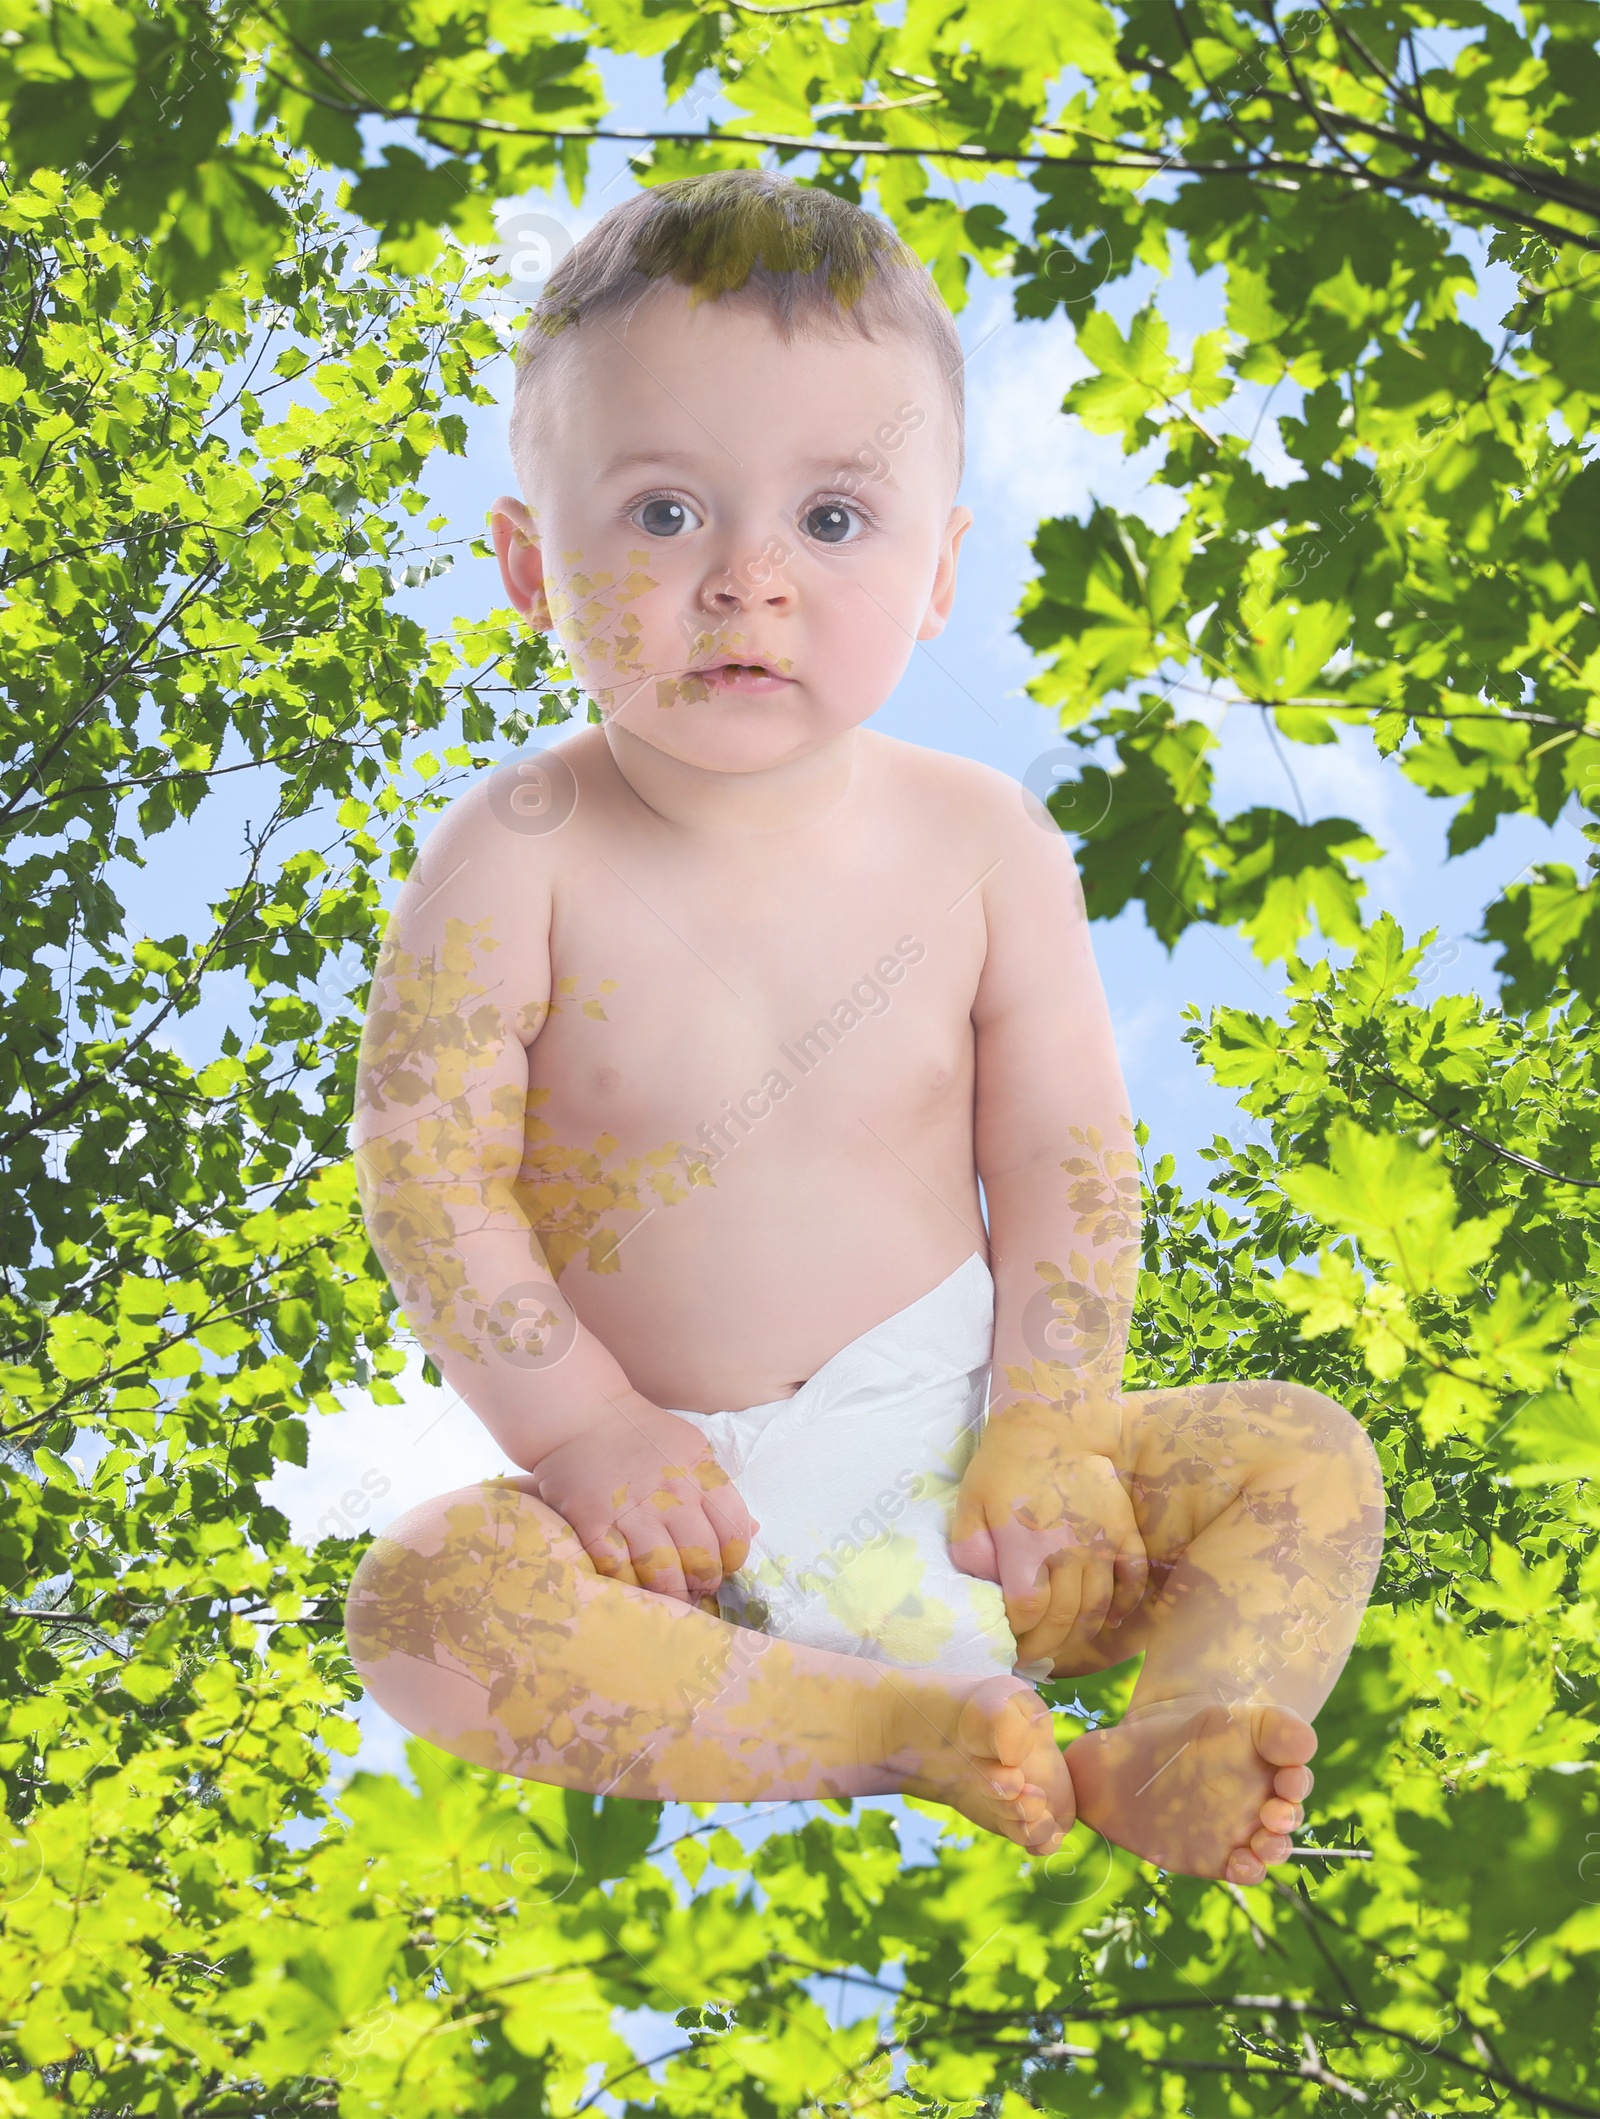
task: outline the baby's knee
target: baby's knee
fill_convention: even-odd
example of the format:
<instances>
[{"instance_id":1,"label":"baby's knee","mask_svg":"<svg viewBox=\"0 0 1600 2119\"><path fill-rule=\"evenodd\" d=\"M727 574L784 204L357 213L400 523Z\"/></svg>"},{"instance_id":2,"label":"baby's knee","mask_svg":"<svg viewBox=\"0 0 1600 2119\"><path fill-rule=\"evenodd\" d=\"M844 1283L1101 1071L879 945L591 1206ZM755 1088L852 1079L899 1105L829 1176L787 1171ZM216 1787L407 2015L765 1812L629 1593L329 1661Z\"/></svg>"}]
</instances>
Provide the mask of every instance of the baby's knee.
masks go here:
<instances>
[{"instance_id":1,"label":"baby's knee","mask_svg":"<svg viewBox=\"0 0 1600 2119\"><path fill-rule=\"evenodd\" d=\"M1309 1386L1293 1383L1273 1384L1272 1388L1283 1400L1285 1429L1298 1443L1320 1454L1338 1458L1369 1469L1381 1486L1376 1451L1361 1422L1334 1398Z\"/></svg>"},{"instance_id":2,"label":"baby's knee","mask_svg":"<svg viewBox=\"0 0 1600 2119\"><path fill-rule=\"evenodd\" d=\"M1272 1385L1274 1416L1261 1443L1259 1483L1272 1488L1289 1479L1306 1520L1320 1524L1324 1533L1359 1555L1360 1567L1369 1577L1383 1545L1384 1485L1376 1450L1359 1420L1329 1395L1300 1384Z\"/></svg>"},{"instance_id":3,"label":"baby's knee","mask_svg":"<svg viewBox=\"0 0 1600 2119\"><path fill-rule=\"evenodd\" d=\"M583 1554L568 1524L511 1480L495 1480L434 1498L405 1513L372 1541L353 1574L346 1605L346 1633L352 1659L365 1677L372 1667L396 1655L432 1659L441 1647L492 1627L497 1612L512 1624L558 1603L564 1612L573 1602L572 1575Z\"/></svg>"}]
</instances>

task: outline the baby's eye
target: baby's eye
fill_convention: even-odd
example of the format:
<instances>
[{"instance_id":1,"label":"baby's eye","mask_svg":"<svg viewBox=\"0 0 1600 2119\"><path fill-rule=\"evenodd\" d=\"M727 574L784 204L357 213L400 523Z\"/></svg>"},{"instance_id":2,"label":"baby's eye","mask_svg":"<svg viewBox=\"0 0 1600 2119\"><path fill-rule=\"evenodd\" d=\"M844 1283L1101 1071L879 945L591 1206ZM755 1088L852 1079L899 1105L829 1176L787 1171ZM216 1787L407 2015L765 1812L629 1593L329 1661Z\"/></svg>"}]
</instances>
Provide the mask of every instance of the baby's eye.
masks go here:
<instances>
[{"instance_id":1,"label":"baby's eye","mask_svg":"<svg viewBox=\"0 0 1600 2119\"><path fill-rule=\"evenodd\" d=\"M662 538L676 537L702 526L701 520L689 504L672 496L653 496L642 503L633 511L629 519L651 536Z\"/></svg>"},{"instance_id":2,"label":"baby's eye","mask_svg":"<svg viewBox=\"0 0 1600 2119\"><path fill-rule=\"evenodd\" d=\"M813 504L802 516L802 527L807 536L817 542L836 545L855 540L863 526L863 519L857 510L837 501L824 501Z\"/></svg>"}]
</instances>

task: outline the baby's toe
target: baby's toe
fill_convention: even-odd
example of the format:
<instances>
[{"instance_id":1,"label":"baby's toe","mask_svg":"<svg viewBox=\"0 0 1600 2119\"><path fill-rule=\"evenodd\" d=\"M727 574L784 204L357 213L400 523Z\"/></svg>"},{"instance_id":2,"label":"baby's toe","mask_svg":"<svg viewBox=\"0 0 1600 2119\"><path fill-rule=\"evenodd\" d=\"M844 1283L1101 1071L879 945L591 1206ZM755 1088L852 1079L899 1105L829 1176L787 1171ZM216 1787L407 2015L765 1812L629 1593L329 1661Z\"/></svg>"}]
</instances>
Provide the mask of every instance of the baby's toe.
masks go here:
<instances>
[{"instance_id":1,"label":"baby's toe","mask_svg":"<svg viewBox=\"0 0 1600 2119\"><path fill-rule=\"evenodd\" d=\"M985 1760L991 1777L998 1770L1022 1767L1037 1740L1036 1721L1039 1715L1049 1716L1031 1687L1012 1678L994 1678L981 1683L965 1701L954 1736L958 1747L970 1758Z\"/></svg>"},{"instance_id":2,"label":"baby's toe","mask_svg":"<svg viewBox=\"0 0 1600 2119\"><path fill-rule=\"evenodd\" d=\"M1268 1764L1285 1768L1304 1767L1317 1749L1316 1732L1309 1722L1290 1710L1276 1706L1260 1708L1255 1740L1257 1752Z\"/></svg>"},{"instance_id":3,"label":"baby's toe","mask_svg":"<svg viewBox=\"0 0 1600 2119\"><path fill-rule=\"evenodd\" d=\"M1249 1848L1236 1848L1230 1854L1224 1871L1226 1880L1237 1885L1253 1885L1259 1883L1265 1875L1265 1865Z\"/></svg>"},{"instance_id":4,"label":"baby's toe","mask_svg":"<svg viewBox=\"0 0 1600 2119\"><path fill-rule=\"evenodd\" d=\"M1291 1802L1303 1804L1314 1786L1314 1774L1307 1766L1289 1766L1278 1769L1273 1778L1274 1793Z\"/></svg>"},{"instance_id":5,"label":"baby's toe","mask_svg":"<svg viewBox=\"0 0 1600 2119\"><path fill-rule=\"evenodd\" d=\"M1038 1854L1045 1851L1053 1851L1064 1837L1063 1828L1047 1806L1041 1803L1038 1814L1030 1816L1018 1826L1018 1843L1031 1853Z\"/></svg>"},{"instance_id":6,"label":"baby's toe","mask_svg":"<svg viewBox=\"0 0 1600 2119\"><path fill-rule=\"evenodd\" d=\"M1250 1841L1250 1849L1263 1864L1270 1867L1288 1861L1293 1845L1287 1834L1263 1827L1253 1834Z\"/></svg>"},{"instance_id":7,"label":"baby's toe","mask_svg":"<svg viewBox=\"0 0 1600 2119\"><path fill-rule=\"evenodd\" d=\"M1261 1827L1276 1834L1291 1834L1303 1822L1304 1812L1300 1804L1287 1801L1277 1797L1269 1797L1262 1805L1259 1815Z\"/></svg>"}]
</instances>

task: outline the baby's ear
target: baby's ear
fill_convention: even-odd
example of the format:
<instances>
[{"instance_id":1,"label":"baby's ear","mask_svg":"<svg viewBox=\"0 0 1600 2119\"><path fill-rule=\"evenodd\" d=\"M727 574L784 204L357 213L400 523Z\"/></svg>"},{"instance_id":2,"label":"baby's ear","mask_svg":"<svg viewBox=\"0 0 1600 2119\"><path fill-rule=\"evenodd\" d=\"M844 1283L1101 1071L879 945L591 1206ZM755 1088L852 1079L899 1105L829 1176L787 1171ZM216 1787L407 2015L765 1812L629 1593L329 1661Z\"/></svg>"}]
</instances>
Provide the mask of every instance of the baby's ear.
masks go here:
<instances>
[{"instance_id":1,"label":"baby's ear","mask_svg":"<svg viewBox=\"0 0 1600 2119\"><path fill-rule=\"evenodd\" d=\"M490 510L491 531L502 578L509 599L536 629L547 630L553 624L546 593L542 552L537 525L526 504L519 498L500 496Z\"/></svg>"},{"instance_id":2,"label":"baby's ear","mask_svg":"<svg viewBox=\"0 0 1600 2119\"><path fill-rule=\"evenodd\" d=\"M538 543L538 533L536 521L526 502L519 497L501 494L491 506L489 514L492 523L505 518L518 541Z\"/></svg>"},{"instance_id":3,"label":"baby's ear","mask_svg":"<svg viewBox=\"0 0 1600 2119\"><path fill-rule=\"evenodd\" d=\"M963 506L952 509L942 540L938 564L930 596L917 637L922 640L934 639L943 631L953 605L960 548L965 535L974 520L971 512Z\"/></svg>"}]
</instances>

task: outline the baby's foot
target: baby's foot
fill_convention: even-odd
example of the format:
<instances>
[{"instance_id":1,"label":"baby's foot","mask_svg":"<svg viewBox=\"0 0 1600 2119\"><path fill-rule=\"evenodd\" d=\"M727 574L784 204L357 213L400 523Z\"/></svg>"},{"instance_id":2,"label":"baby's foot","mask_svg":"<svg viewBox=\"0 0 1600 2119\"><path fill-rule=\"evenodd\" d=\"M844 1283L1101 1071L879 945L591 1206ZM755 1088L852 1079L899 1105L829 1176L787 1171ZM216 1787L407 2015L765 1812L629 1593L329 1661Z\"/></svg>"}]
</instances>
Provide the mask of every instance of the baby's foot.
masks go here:
<instances>
[{"instance_id":1,"label":"baby's foot","mask_svg":"<svg viewBox=\"0 0 1600 2119\"><path fill-rule=\"evenodd\" d=\"M1256 1704L1227 1708L1193 1695L1133 1709L1114 1727L1084 1735L1068 1747L1067 1757L1081 1817L1109 1840L1170 1871L1251 1884L1260 1882L1268 1866L1286 1861L1314 1779L1306 1764L1316 1749L1316 1735L1308 1721L1284 1707Z\"/></svg>"},{"instance_id":2,"label":"baby's foot","mask_svg":"<svg viewBox=\"0 0 1600 2119\"><path fill-rule=\"evenodd\" d=\"M961 1679L920 1671L885 1670L875 1693L881 1717L881 1759L896 1775L903 1792L950 1805L980 1827L1009 1839L1033 1855L1047 1855L1057 1848L1076 1819L1072 1780L1055 1740L1049 1711L1031 1688L1013 1678Z\"/></svg>"}]
</instances>

